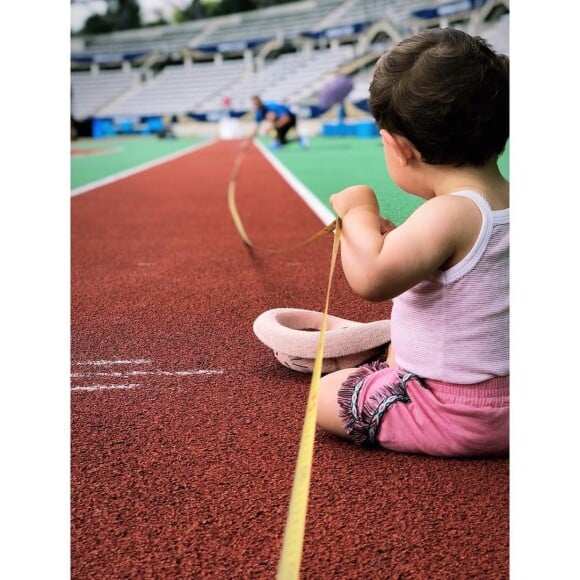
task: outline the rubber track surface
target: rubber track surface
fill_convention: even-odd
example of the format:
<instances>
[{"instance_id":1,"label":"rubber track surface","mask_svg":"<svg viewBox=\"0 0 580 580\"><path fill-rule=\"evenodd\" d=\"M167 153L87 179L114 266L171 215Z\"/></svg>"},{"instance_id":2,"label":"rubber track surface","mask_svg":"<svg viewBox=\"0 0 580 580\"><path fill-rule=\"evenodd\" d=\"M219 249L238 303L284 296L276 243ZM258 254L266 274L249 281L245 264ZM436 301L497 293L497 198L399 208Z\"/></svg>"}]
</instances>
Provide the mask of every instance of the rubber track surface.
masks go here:
<instances>
[{"instance_id":1,"label":"rubber track surface","mask_svg":"<svg viewBox=\"0 0 580 580\"><path fill-rule=\"evenodd\" d=\"M332 243L330 235L298 251L276 254L248 250L240 240L228 212L226 194L229 175L241 143L224 140L167 163L71 199L72 286L71 473L71 573L73 579L162 578L273 578L276 573L310 378L283 368L253 334L252 323L261 312L277 306L322 310ZM358 578L415 579L508 578L508 459L449 460L360 449L326 434L317 433L302 570L303 579ZM259 244L292 245L321 228L321 223L253 146L238 175L238 206L250 236ZM330 313L363 322L390 316L389 306L369 304L353 296L338 266L331 299Z\"/></svg>"}]
</instances>

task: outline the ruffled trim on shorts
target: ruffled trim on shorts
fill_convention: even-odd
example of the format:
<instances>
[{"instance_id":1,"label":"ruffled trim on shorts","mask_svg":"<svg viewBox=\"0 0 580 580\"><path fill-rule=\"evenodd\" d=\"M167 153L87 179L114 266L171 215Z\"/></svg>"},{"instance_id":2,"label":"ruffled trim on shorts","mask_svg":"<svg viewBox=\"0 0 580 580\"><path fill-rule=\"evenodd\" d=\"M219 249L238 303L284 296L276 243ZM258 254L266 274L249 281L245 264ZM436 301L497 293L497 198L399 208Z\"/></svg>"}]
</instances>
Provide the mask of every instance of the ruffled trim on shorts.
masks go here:
<instances>
[{"instance_id":1,"label":"ruffled trim on shorts","mask_svg":"<svg viewBox=\"0 0 580 580\"><path fill-rule=\"evenodd\" d=\"M339 389L338 393L339 415L343 421L346 430L350 438L356 443L362 445L366 443L368 439L368 433L367 426L362 416L358 410L358 400L360 391L367 377L384 368L389 367L386 363L379 360L361 366L348 377L343 383Z\"/></svg>"},{"instance_id":2,"label":"ruffled trim on shorts","mask_svg":"<svg viewBox=\"0 0 580 580\"><path fill-rule=\"evenodd\" d=\"M360 413L358 401L361 390L367 378L372 374L387 367L386 363L378 361L363 366L351 374L341 386L338 392L339 413L349 437L354 442L361 445L375 445L377 434L383 415L397 402L408 403L412 401L407 393L407 384L409 380L417 380L421 386L426 387L423 379L412 373L404 372L397 372L398 380L395 384L381 386L364 404Z\"/></svg>"}]
</instances>

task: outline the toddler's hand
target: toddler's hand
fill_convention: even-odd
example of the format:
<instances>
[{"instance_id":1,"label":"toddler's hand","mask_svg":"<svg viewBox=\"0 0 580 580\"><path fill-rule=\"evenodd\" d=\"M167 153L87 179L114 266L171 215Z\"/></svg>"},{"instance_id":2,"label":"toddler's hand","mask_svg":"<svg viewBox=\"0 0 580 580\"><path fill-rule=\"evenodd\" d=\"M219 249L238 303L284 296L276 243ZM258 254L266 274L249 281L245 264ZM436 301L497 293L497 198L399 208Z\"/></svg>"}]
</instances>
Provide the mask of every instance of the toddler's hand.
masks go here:
<instances>
[{"instance_id":1,"label":"toddler's hand","mask_svg":"<svg viewBox=\"0 0 580 580\"><path fill-rule=\"evenodd\" d=\"M347 188L340 192L330 196L329 201L336 214L343 219L347 212L355 208L364 208L375 213L379 214L379 208L375 193L370 187L363 185L358 185Z\"/></svg>"}]
</instances>

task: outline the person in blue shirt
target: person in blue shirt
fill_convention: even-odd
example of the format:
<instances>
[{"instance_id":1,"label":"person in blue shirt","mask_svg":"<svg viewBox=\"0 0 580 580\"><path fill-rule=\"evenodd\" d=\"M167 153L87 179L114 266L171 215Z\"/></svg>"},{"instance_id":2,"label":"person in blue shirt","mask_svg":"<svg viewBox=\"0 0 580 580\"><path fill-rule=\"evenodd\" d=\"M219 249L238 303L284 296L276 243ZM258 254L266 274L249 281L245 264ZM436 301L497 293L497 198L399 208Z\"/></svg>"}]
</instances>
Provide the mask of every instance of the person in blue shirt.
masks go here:
<instances>
[{"instance_id":1,"label":"person in blue shirt","mask_svg":"<svg viewBox=\"0 0 580 580\"><path fill-rule=\"evenodd\" d=\"M270 128L275 131L276 137L271 146L273 150L279 149L293 140L298 140L303 149L307 147L308 143L305 137L298 136L296 139L288 140L288 133L292 127L296 129L297 121L296 116L289 107L281 103L273 101L263 101L259 96L255 95L251 99L254 112L254 118L256 125L250 137L254 137L259 133L260 127L263 122L269 123Z\"/></svg>"}]
</instances>

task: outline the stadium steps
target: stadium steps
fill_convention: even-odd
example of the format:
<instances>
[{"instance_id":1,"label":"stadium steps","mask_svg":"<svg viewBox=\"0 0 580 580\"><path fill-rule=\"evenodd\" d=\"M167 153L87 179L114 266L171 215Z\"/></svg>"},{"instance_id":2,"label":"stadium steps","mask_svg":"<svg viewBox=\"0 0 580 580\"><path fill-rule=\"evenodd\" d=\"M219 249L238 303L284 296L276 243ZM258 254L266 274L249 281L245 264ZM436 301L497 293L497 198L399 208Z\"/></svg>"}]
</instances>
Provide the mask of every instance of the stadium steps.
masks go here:
<instances>
[{"instance_id":1,"label":"stadium steps","mask_svg":"<svg viewBox=\"0 0 580 580\"><path fill-rule=\"evenodd\" d=\"M78 120L89 118L107 104L139 82L139 73L134 70L129 71L101 71L96 74L89 72L79 72L71 74L71 88L72 94L71 111L74 118Z\"/></svg>"},{"instance_id":2,"label":"stadium steps","mask_svg":"<svg viewBox=\"0 0 580 580\"><path fill-rule=\"evenodd\" d=\"M339 19L343 17L343 15L352 9L353 6L357 4L359 0L346 0L323 19L317 26L320 29L330 28L339 21Z\"/></svg>"},{"instance_id":3,"label":"stadium steps","mask_svg":"<svg viewBox=\"0 0 580 580\"><path fill-rule=\"evenodd\" d=\"M204 44L207 38L213 34L221 25L220 21L216 19L208 19L210 20L207 25L203 28L199 34L190 40L187 47L190 50L195 50L195 47Z\"/></svg>"},{"instance_id":4,"label":"stadium steps","mask_svg":"<svg viewBox=\"0 0 580 580\"><path fill-rule=\"evenodd\" d=\"M115 108L118 104L130 99L133 95L138 93L142 90L144 86L151 82L154 79L148 79L145 83L139 82L112 98L109 102L103 104L95 113L95 117L103 116L107 116L107 111Z\"/></svg>"},{"instance_id":5,"label":"stadium steps","mask_svg":"<svg viewBox=\"0 0 580 580\"><path fill-rule=\"evenodd\" d=\"M368 52L352 61L343 65L338 69L338 73L347 76L355 74L362 69L366 68L372 63L376 62L379 57L381 53L377 50L374 49Z\"/></svg>"}]
</instances>

